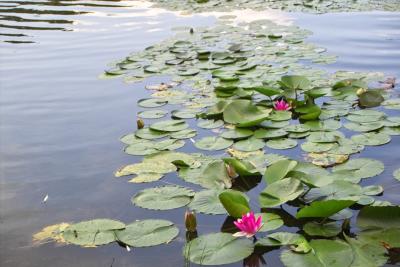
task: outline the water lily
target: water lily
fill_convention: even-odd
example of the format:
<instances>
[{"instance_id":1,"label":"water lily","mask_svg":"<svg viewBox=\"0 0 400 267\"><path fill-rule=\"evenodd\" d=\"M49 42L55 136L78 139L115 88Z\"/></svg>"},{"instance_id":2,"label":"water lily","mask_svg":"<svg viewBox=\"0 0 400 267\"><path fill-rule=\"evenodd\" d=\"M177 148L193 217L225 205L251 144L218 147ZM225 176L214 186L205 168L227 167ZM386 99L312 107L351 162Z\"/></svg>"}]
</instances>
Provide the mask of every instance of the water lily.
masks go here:
<instances>
[{"instance_id":1,"label":"water lily","mask_svg":"<svg viewBox=\"0 0 400 267\"><path fill-rule=\"evenodd\" d=\"M257 218L255 218L254 212L248 212L247 214L243 215L241 219L234 221L235 226L241 231L236 233L233 235L238 237L242 236L246 236L248 238L249 238L255 235L255 233L259 231L259 230L262 226L262 217L260 216Z\"/></svg>"},{"instance_id":2,"label":"water lily","mask_svg":"<svg viewBox=\"0 0 400 267\"><path fill-rule=\"evenodd\" d=\"M291 109L291 108L290 104L289 104L283 100L277 100L274 104L274 106L275 110L280 111L286 111Z\"/></svg>"}]
</instances>

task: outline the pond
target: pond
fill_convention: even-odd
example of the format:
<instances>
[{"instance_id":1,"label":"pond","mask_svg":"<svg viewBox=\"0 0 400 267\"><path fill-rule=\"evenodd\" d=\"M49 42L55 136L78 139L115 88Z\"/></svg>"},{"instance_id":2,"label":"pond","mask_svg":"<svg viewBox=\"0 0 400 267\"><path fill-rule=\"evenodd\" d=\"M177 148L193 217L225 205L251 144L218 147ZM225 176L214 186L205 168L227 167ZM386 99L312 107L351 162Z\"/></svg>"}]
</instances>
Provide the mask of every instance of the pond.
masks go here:
<instances>
[{"instance_id":1,"label":"pond","mask_svg":"<svg viewBox=\"0 0 400 267\"><path fill-rule=\"evenodd\" d=\"M0 193L1 221L0 264L6 266L157 266L161 263L167 266L184 266L182 247L186 244L184 218L185 208L160 211L133 206L130 199L141 190L160 185L177 184L190 187L172 172L153 184L129 183L123 178L115 178L114 173L119 167L142 161L142 157L129 155L122 151L124 146L118 138L136 130L137 113L143 110L136 102L151 95L145 86L170 81L165 76L149 77L137 83L125 83L121 77L102 79L103 72L113 68L113 63L173 36L178 31L173 27L213 27L221 13L185 15L159 8L151 8L149 3L138 1L11 1L0 2L0 45L1 49L0 78ZM382 72L387 76L400 77L400 12L377 11L317 14L277 11L243 11L235 12L239 24L258 19L270 19L286 28L293 24L313 32L305 41L327 49L328 54L337 56L336 62L318 67L331 73L340 70L368 72ZM170 220L180 229L179 236L167 245L128 249L115 243L95 248L83 248L75 245L61 246L51 242L40 245L32 244L32 235L48 225L79 222L96 218L110 218L127 223L150 218ZM400 136L392 135L389 145L368 146L359 154L350 158L368 158L383 161L385 170L375 178L363 180L362 186L381 185L386 192L375 199L390 202L394 205L400 205L400 183L391 174L400 167ZM197 214L198 231L201 235L220 231L227 215L214 216ZM282 266L279 249L274 249L263 255L268 266ZM304 160L304 152L298 147L290 150L265 149L299 160ZM258 196L266 184L261 184L247 193L254 209L259 209ZM194 145L186 139L186 146L179 150L187 153L198 152ZM297 225L282 226L278 231L297 232ZM200 129L196 141L211 134L208 130ZM400 116L399 110L384 110L389 116ZM393 97L399 97L399 86L393 89ZM293 214L297 210L293 207L285 207ZM242 266L242 260L228 266ZM205 154L221 155L222 151ZM201 186L192 186L198 192ZM195 125L195 119L189 123Z\"/></svg>"}]
</instances>

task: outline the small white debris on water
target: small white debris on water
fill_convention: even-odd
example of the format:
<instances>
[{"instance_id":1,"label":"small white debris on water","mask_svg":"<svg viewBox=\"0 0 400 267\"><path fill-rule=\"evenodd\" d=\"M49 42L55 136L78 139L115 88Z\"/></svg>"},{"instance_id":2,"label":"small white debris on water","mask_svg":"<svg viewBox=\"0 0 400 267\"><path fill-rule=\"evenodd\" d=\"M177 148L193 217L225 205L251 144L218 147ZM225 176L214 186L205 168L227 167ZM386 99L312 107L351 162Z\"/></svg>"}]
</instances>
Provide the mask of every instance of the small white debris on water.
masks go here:
<instances>
[{"instance_id":1,"label":"small white debris on water","mask_svg":"<svg viewBox=\"0 0 400 267\"><path fill-rule=\"evenodd\" d=\"M126 244L126 249L129 253L131 251L130 247L127 245Z\"/></svg>"},{"instance_id":2,"label":"small white debris on water","mask_svg":"<svg viewBox=\"0 0 400 267\"><path fill-rule=\"evenodd\" d=\"M193 138L190 138L190 140L194 145L195 141Z\"/></svg>"},{"instance_id":3,"label":"small white debris on water","mask_svg":"<svg viewBox=\"0 0 400 267\"><path fill-rule=\"evenodd\" d=\"M45 203L46 203L49 197L48 194L46 194L42 202Z\"/></svg>"}]
</instances>

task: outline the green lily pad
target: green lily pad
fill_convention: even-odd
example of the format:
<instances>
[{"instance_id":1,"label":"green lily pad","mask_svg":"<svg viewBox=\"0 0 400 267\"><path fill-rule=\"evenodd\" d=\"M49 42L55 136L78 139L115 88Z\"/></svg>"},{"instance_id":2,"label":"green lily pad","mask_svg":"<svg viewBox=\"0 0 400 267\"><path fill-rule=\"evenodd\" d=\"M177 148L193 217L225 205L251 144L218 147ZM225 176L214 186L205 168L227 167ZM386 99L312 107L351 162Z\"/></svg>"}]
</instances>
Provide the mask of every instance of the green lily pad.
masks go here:
<instances>
[{"instance_id":1,"label":"green lily pad","mask_svg":"<svg viewBox=\"0 0 400 267\"><path fill-rule=\"evenodd\" d=\"M295 161L289 160L283 159L285 160L280 160L275 162L268 167L267 168L265 172L263 177L268 184L271 184L277 181L281 180L286 177L287 174L291 171L297 166L297 162Z\"/></svg>"},{"instance_id":2,"label":"green lily pad","mask_svg":"<svg viewBox=\"0 0 400 267\"><path fill-rule=\"evenodd\" d=\"M342 230L340 225L336 222L331 222L323 224L315 222L308 222L304 225L303 229L305 233L311 236L315 236L332 237L337 236Z\"/></svg>"},{"instance_id":3,"label":"green lily pad","mask_svg":"<svg viewBox=\"0 0 400 267\"><path fill-rule=\"evenodd\" d=\"M143 129L138 129L135 133L136 136L143 139L151 140L156 139L163 138L169 135L169 133L168 132L160 131L156 131L149 128L141 128Z\"/></svg>"},{"instance_id":4,"label":"green lily pad","mask_svg":"<svg viewBox=\"0 0 400 267\"><path fill-rule=\"evenodd\" d=\"M254 132L254 136L255 138L264 139L269 139L283 137L287 135L288 134L285 130L281 129L259 129Z\"/></svg>"},{"instance_id":5,"label":"green lily pad","mask_svg":"<svg viewBox=\"0 0 400 267\"><path fill-rule=\"evenodd\" d=\"M161 220L149 219L147 220L136 221L132 223L127 225L125 229L116 231L115 233L118 240L123 243L130 246L135 247L146 247L158 245L171 242L178 234L179 232L178 228L174 226L172 222L165 220Z\"/></svg>"},{"instance_id":6,"label":"green lily pad","mask_svg":"<svg viewBox=\"0 0 400 267\"><path fill-rule=\"evenodd\" d=\"M168 114L168 111L164 110L145 110L147 111L142 111L138 113L138 116L144 119L156 119L161 118Z\"/></svg>"},{"instance_id":7,"label":"green lily pad","mask_svg":"<svg viewBox=\"0 0 400 267\"><path fill-rule=\"evenodd\" d=\"M369 132L364 134L356 135L351 136L351 140L358 144L364 145L375 146L383 145L389 143L391 140L391 136L384 133L382 133Z\"/></svg>"},{"instance_id":8,"label":"green lily pad","mask_svg":"<svg viewBox=\"0 0 400 267\"><path fill-rule=\"evenodd\" d=\"M304 124L295 124L297 125L292 125L285 127L285 131L286 131L290 133L304 133L310 131L310 127Z\"/></svg>"},{"instance_id":9,"label":"green lily pad","mask_svg":"<svg viewBox=\"0 0 400 267\"><path fill-rule=\"evenodd\" d=\"M318 267L322 266L337 267L350 267L352 263L354 258L353 253L351 248L348 244L344 242L339 240L334 240L318 239L316 240L311 240L309 245L313 248L313 253L302 254L287 250L282 253L280 257L283 263L286 267Z\"/></svg>"},{"instance_id":10,"label":"green lily pad","mask_svg":"<svg viewBox=\"0 0 400 267\"><path fill-rule=\"evenodd\" d=\"M288 149L293 148L297 146L297 141L293 139L287 138L283 138L279 139L276 139L270 140L266 142L266 146L273 149Z\"/></svg>"},{"instance_id":11,"label":"green lily pad","mask_svg":"<svg viewBox=\"0 0 400 267\"><path fill-rule=\"evenodd\" d=\"M135 144L130 145L126 147L125 146L124 152L130 155L135 155L139 156L148 155L155 153L156 153L160 150L158 150L154 147L154 143L144 140L143 142Z\"/></svg>"},{"instance_id":12,"label":"green lily pad","mask_svg":"<svg viewBox=\"0 0 400 267\"><path fill-rule=\"evenodd\" d=\"M311 132L307 139L309 142L320 143L330 143L337 142L339 139L344 137L344 135L340 132L333 131L335 132L333 132L317 131L315 132Z\"/></svg>"},{"instance_id":13,"label":"green lily pad","mask_svg":"<svg viewBox=\"0 0 400 267\"><path fill-rule=\"evenodd\" d=\"M195 118L197 113L195 110L185 109L181 110L173 110L171 113L171 114L173 118L182 119L188 119Z\"/></svg>"},{"instance_id":14,"label":"green lily pad","mask_svg":"<svg viewBox=\"0 0 400 267\"><path fill-rule=\"evenodd\" d=\"M162 99L153 98L149 98L147 99L142 99L138 101L138 105L145 108L153 108L163 106L167 104L169 102Z\"/></svg>"},{"instance_id":15,"label":"green lily pad","mask_svg":"<svg viewBox=\"0 0 400 267\"><path fill-rule=\"evenodd\" d=\"M304 152L315 153L319 153L328 151L335 147L337 145L334 143L319 143L309 142L309 141L302 144L301 145L302 150L306 151Z\"/></svg>"},{"instance_id":16,"label":"green lily pad","mask_svg":"<svg viewBox=\"0 0 400 267\"><path fill-rule=\"evenodd\" d=\"M157 122L151 125L150 126L151 131L152 130L164 132L175 132L183 130L189 127L187 123L185 121L179 120L167 120L163 121Z\"/></svg>"},{"instance_id":17,"label":"green lily pad","mask_svg":"<svg viewBox=\"0 0 400 267\"><path fill-rule=\"evenodd\" d=\"M212 129L222 127L224 124L225 123L221 120L200 120L197 124L198 127L206 129Z\"/></svg>"},{"instance_id":18,"label":"green lily pad","mask_svg":"<svg viewBox=\"0 0 400 267\"><path fill-rule=\"evenodd\" d=\"M255 133L251 130L242 128L234 128L236 129L229 130L221 133L220 136L227 139L232 139L236 140L239 139L243 139L251 136Z\"/></svg>"},{"instance_id":19,"label":"green lily pad","mask_svg":"<svg viewBox=\"0 0 400 267\"><path fill-rule=\"evenodd\" d=\"M247 257L253 253L254 246L251 240L241 238L237 238L227 233L212 233L210 234L204 235L194 239L185 245L183 252L185 258L196 264L205 265L219 265L233 263L241 260Z\"/></svg>"},{"instance_id":20,"label":"green lily pad","mask_svg":"<svg viewBox=\"0 0 400 267\"><path fill-rule=\"evenodd\" d=\"M344 124L344 127L350 130L358 132L368 132L377 130L383 127L384 125L385 124L381 121L377 122L361 123L349 122Z\"/></svg>"},{"instance_id":21,"label":"green lily pad","mask_svg":"<svg viewBox=\"0 0 400 267\"><path fill-rule=\"evenodd\" d=\"M170 136L171 138L178 139L187 139L195 137L197 134L196 130L190 129L185 129L183 130L171 133Z\"/></svg>"},{"instance_id":22,"label":"green lily pad","mask_svg":"<svg viewBox=\"0 0 400 267\"><path fill-rule=\"evenodd\" d=\"M330 119L322 121L316 120L318 121L309 121L305 122L305 125L309 127L311 131L334 131L339 129L340 127L341 129L341 122L336 120Z\"/></svg>"},{"instance_id":23,"label":"green lily pad","mask_svg":"<svg viewBox=\"0 0 400 267\"><path fill-rule=\"evenodd\" d=\"M357 217L357 226L363 229L372 229L377 228L386 229L395 228L399 228L400 212L400 206L367 206L362 208Z\"/></svg>"},{"instance_id":24,"label":"green lily pad","mask_svg":"<svg viewBox=\"0 0 400 267\"><path fill-rule=\"evenodd\" d=\"M194 195L193 191L187 188L176 186L160 186L162 187L148 188L143 190L136 194L132 199L132 203L140 207L148 209L159 210L166 210L173 209L185 206L190 203Z\"/></svg>"},{"instance_id":25,"label":"green lily pad","mask_svg":"<svg viewBox=\"0 0 400 267\"><path fill-rule=\"evenodd\" d=\"M238 150L247 152L254 151L264 148L265 144L266 143L262 140L252 137L247 139L239 141L233 144L233 148Z\"/></svg>"},{"instance_id":26,"label":"green lily pad","mask_svg":"<svg viewBox=\"0 0 400 267\"><path fill-rule=\"evenodd\" d=\"M393 173L393 177L396 179L400 181L400 168L398 169L396 169Z\"/></svg>"},{"instance_id":27,"label":"green lily pad","mask_svg":"<svg viewBox=\"0 0 400 267\"><path fill-rule=\"evenodd\" d=\"M382 162L376 160L365 158L360 158L356 159L352 159L341 165L340 165L333 167L332 172L334 173L338 171L351 171L353 172L353 176L356 177L363 179L364 178L368 178L373 177L382 173L384 169L384 166Z\"/></svg>"},{"instance_id":28,"label":"green lily pad","mask_svg":"<svg viewBox=\"0 0 400 267\"><path fill-rule=\"evenodd\" d=\"M291 119L292 117L292 113L288 111L274 111L269 115L268 119L272 121L286 121Z\"/></svg>"},{"instance_id":29,"label":"green lily pad","mask_svg":"<svg viewBox=\"0 0 400 267\"><path fill-rule=\"evenodd\" d=\"M354 258L352 266L383 266L387 262L386 249L380 244L369 242L363 242L353 238L350 238L345 235L345 240L351 247L353 251Z\"/></svg>"},{"instance_id":30,"label":"green lily pad","mask_svg":"<svg viewBox=\"0 0 400 267\"><path fill-rule=\"evenodd\" d=\"M306 206L299 210L297 214L296 213L296 218L297 218L320 217L325 218L329 217L342 210L354 204L357 201L351 200L338 200L333 199L329 200L321 201L316 201L312 202L310 206Z\"/></svg>"},{"instance_id":31,"label":"green lily pad","mask_svg":"<svg viewBox=\"0 0 400 267\"><path fill-rule=\"evenodd\" d=\"M275 182L267 186L267 188L262 191L259 197L260 207L273 207L278 206L287 202L295 199L302 194L304 189L303 186L299 180L292 178L286 178Z\"/></svg>"},{"instance_id":32,"label":"green lily pad","mask_svg":"<svg viewBox=\"0 0 400 267\"><path fill-rule=\"evenodd\" d=\"M239 127L249 127L254 126L258 124L267 119L269 115L272 110L270 109L261 109L256 106L249 100L235 100L228 104L223 112L224 121L233 124L237 125Z\"/></svg>"},{"instance_id":33,"label":"green lily pad","mask_svg":"<svg viewBox=\"0 0 400 267\"><path fill-rule=\"evenodd\" d=\"M145 183L157 181L161 179L164 175L164 174L150 172L146 173L142 173L128 181L131 183Z\"/></svg>"},{"instance_id":34,"label":"green lily pad","mask_svg":"<svg viewBox=\"0 0 400 267\"><path fill-rule=\"evenodd\" d=\"M208 136L210 137L205 137L199 140L194 143L195 147L199 149L212 151L215 150L221 150L225 149L229 147L233 144L233 141L220 137L212 136Z\"/></svg>"},{"instance_id":35,"label":"green lily pad","mask_svg":"<svg viewBox=\"0 0 400 267\"><path fill-rule=\"evenodd\" d=\"M66 242L78 245L85 246L95 246L107 244L115 241L114 229L115 230L121 229L125 228L125 224L119 221L112 220L108 219L94 219L96 220L85 221L75 224L69 226L64 230L62 235Z\"/></svg>"},{"instance_id":36,"label":"green lily pad","mask_svg":"<svg viewBox=\"0 0 400 267\"><path fill-rule=\"evenodd\" d=\"M207 214L226 214L226 211L219 199L219 195L222 191L212 190L202 190L204 191L196 192L192 202L189 204L189 208L194 211L197 212Z\"/></svg>"},{"instance_id":37,"label":"green lily pad","mask_svg":"<svg viewBox=\"0 0 400 267\"><path fill-rule=\"evenodd\" d=\"M247 196L243 193L236 190L227 189L227 190L222 191L219 195L219 199L223 206L230 216L234 217L235 218L240 218L245 214L249 212L250 212L249 200Z\"/></svg>"},{"instance_id":38,"label":"green lily pad","mask_svg":"<svg viewBox=\"0 0 400 267\"><path fill-rule=\"evenodd\" d=\"M262 224L263 224L259 231L260 232L267 232L275 230L281 227L284 223L280 216L276 214L272 213L256 213L255 216L257 219L260 215L262 218Z\"/></svg>"}]
</instances>

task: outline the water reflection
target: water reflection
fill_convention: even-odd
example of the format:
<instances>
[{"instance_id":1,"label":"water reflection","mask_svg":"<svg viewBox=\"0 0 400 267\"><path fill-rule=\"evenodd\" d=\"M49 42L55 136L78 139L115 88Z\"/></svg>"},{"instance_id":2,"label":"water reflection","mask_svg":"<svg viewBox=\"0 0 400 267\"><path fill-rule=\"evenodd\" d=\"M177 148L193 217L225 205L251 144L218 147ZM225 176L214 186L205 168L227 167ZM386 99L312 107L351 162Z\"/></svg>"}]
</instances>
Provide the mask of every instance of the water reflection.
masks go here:
<instances>
[{"instance_id":1,"label":"water reflection","mask_svg":"<svg viewBox=\"0 0 400 267\"><path fill-rule=\"evenodd\" d=\"M13 43L34 43L36 39L35 34L31 31L71 31L75 22L75 16L92 14L105 8L126 8L130 6L129 1L121 0L103 0L93 1L89 0L84 2L79 0L57 1L59 0L49 0L45 1L2 1L0 4L0 40L4 42Z\"/></svg>"}]
</instances>

